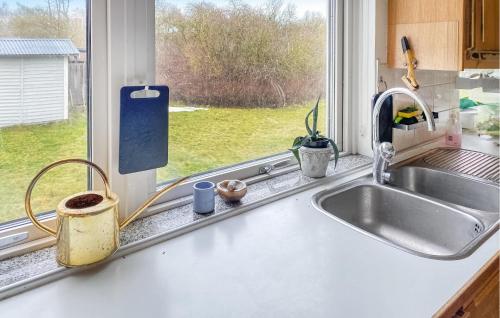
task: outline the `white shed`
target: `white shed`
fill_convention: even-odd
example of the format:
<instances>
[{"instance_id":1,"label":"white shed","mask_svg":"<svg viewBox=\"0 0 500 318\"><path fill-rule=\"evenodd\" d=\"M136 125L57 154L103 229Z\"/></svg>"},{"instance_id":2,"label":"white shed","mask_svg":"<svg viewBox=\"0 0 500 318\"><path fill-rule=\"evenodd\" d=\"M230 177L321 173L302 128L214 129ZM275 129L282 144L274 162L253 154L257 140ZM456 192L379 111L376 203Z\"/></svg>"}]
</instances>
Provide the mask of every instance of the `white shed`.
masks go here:
<instances>
[{"instance_id":1,"label":"white shed","mask_svg":"<svg viewBox=\"0 0 500 318\"><path fill-rule=\"evenodd\" d=\"M0 38L0 127L15 125L46 122L68 119L68 59L79 54L78 50L69 39L22 39Z\"/></svg>"}]
</instances>

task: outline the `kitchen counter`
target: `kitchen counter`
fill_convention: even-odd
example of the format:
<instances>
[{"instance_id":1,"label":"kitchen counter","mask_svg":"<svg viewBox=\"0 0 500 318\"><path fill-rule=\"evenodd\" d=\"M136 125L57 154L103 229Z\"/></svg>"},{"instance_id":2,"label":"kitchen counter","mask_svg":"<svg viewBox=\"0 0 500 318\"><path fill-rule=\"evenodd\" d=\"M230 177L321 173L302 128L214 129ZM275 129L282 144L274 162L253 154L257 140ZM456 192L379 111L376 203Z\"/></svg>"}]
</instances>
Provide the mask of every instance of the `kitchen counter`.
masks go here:
<instances>
[{"instance_id":1,"label":"kitchen counter","mask_svg":"<svg viewBox=\"0 0 500 318\"><path fill-rule=\"evenodd\" d=\"M28 291L0 302L1 317L237 317L406 317L431 317L485 263L498 251L498 231L466 259L451 261L436 260L419 257L400 250L364 235L326 216L312 207L311 196L318 191L341 184L349 178L342 179L299 193L147 248L91 270L73 275Z\"/></svg>"},{"instance_id":2,"label":"kitchen counter","mask_svg":"<svg viewBox=\"0 0 500 318\"><path fill-rule=\"evenodd\" d=\"M496 156L500 156L499 149L498 140L493 139L485 139L478 136L477 134L464 132L462 136L462 148L465 149L477 151Z\"/></svg>"}]
</instances>

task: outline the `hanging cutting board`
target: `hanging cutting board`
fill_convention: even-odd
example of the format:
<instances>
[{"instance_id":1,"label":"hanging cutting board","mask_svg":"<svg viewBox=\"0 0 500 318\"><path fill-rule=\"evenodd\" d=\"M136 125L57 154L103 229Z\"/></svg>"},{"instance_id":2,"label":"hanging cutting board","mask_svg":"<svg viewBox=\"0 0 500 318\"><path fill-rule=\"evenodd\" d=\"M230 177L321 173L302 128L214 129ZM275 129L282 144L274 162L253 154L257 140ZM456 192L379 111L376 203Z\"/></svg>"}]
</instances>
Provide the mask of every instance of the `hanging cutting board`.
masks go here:
<instances>
[{"instance_id":1,"label":"hanging cutting board","mask_svg":"<svg viewBox=\"0 0 500 318\"><path fill-rule=\"evenodd\" d=\"M149 86L147 90L145 86L127 86L121 88L120 95L120 125L119 148L119 173L125 174L153 169L162 167L166 165L168 161L168 112L169 90L167 86Z\"/></svg>"}]
</instances>

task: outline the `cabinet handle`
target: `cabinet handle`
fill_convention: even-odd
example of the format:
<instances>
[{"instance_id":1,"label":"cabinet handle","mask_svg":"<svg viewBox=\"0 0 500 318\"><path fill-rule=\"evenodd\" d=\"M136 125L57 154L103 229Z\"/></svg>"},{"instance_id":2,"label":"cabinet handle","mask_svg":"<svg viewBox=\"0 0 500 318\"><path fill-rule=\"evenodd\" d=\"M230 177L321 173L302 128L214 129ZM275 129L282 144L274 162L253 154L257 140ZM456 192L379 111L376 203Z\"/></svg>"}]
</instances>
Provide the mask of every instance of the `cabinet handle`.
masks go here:
<instances>
[{"instance_id":1,"label":"cabinet handle","mask_svg":"<svg viewBox=\"0 0 500 318\"><path fill-rule=\"evenodd\" d=\"M469 311L465 311L463 307L462 307L450 318L470 318L470 313Z\"/></svg>"},{"instance_id":2,"label":"cabinet handle","mask_svg":"<svg viewBox=\"0 0 500 318\"><path fill-rule=\"evenodd\" d=\"M482 0L481 5L481 39L484 44L485 41L485 0Z\"/></svg>"},{"instance_id":3,"label":"cabinet handle","mask_svg":"<svg viewBox=\"0 0 500 318\"><path fill-rule=\"evenodd\" d=\"M470 51L474 49L475 45L475 0L471 0L471 8L470 13L471 11L470 20L470 35L469 37L470 41L469 46L466 51Z\"/></svg>"}]
</instances>

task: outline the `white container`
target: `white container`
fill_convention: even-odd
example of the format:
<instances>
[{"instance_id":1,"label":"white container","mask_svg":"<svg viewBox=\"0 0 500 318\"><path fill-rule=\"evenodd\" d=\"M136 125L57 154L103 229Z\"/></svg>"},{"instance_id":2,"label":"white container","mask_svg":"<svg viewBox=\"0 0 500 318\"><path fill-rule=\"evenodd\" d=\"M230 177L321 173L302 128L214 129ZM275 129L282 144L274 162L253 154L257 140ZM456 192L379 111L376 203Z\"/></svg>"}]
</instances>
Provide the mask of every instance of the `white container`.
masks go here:
<instances>
[{"instance_id":1,"label":"white container","mask_svg":"<svg viewBox=\"0 0 500 318\"><path fill-rule=\"evenodd\" d=\"M462 128L470 130L475 130L476 122L476 117L478 113L479 112L475 109L468 109L460 112L460 120Z\"/></svg>"},{"instance_id":2,"label":"white container","mask_svg":"<svg viewBox=\"0 0 500 318\"><path fill-rule=\"evenodd\" d=\"M333 148L329 144L327 148L313 148L303 147L299 148L299 156L301 163L301 168L304 175L309 177L316 178L320 178L325 176L330 159L333 152Z\"/></svg>"}]
</instances>

